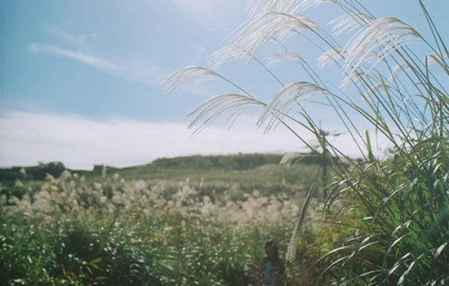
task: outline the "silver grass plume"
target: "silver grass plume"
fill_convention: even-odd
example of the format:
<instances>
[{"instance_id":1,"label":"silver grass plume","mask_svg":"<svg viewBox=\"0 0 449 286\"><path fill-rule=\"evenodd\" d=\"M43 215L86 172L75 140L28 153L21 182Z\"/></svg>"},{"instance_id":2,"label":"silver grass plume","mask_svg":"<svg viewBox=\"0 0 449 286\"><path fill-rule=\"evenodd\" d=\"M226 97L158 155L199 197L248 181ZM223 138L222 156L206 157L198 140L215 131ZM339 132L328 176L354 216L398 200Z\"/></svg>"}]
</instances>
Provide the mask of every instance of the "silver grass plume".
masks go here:
<instances>
[{"instance_id":1,"label":"silver grass plume","mask_svg":"<svg viewBox=\"0 0 449 286\"><path fill-rule=\"evenodd\" d=\"M375 63L371 65L371 69L384 58L396 49L400 47L409 39L422 39L421 35L414 28L395 17L384 17L375 20L370 24L350 41L345 49L346 58L345 73L349 77L369 59L375 53L378 59Z\"/></svg>"},{"instance_id":2,"label":"silver grass plume","mask_svg":"<svg viewBox=\"0 0 449 286\"><path fill-rule=\"evenodd\" d=\"M328 65L333 62L334 63L336 63L344 61L344 57L345 58L342 50L330 49L320 55L318 59L319 65L322 68Z\"/></svg>"},{"instance_id":3,"label":"silver grass plume","mask_svg":"<svg viewBox=\"0 0 449 286\"><path fill-rule=\"evenodd\" d=\"M436 64L440 66L445 72L449 74L449 66L447 62L448 58L447 56L441 56L435 53L428 56L427 55L427 60L429 65L434 65Z\"/></svg>"},{"instance_id":4,"label":"silver grass plume","mask_svg":"<svg viewBox=\"0 0 449 286\"><path fill-rule=\"evenodd\" d=\"M299 5L298 9L301 11L304 11L315 8L321 5L321 4L330 3L335 3L338 1L336 0L303 0Z\"/></svg>"},{"instance_id":5,"label":"silver grass plume","mask_svg":"<svg viewBox=\"0 0 449 286\"><path fill-rule=\"evenodd\" d=\"M284 53L278 53L274 54L271 58L269 58L268 64L272 64L277 63L283 61L303 61L304 59L300 54L293 52L286 52Z\"/></svg>"},{"instance_id":6,"label":"silver grass plume","mask_svg":"<svg viewBox=\"0 0 449 286\"><path fill-rule=\"evenodd\" d=\"M256 52L259 47L271 41L275 38L279 40L285 39L292 34L290 32L301 30L315 30L318 26L316 23L305 17L289 14L282 12L269 12L251 20L239 29L228 45L212 54L210 58L210 63L213 65L219 65L227 61L245 58L251 58Z\"/></svg>"},{"instance_id":7,"label":"silver grass plume","mask_svg":"<svg viewBox=\"0 0 449 286\"><path fill-rule=\"evenodd\" d=\"M354 70L352 73L345 76L339 87L342 89L344 89L348 87L351 83L360 82L363 78L368 76L368 74L364 71L360 69L358 70Z\"/></svg>"},{"instance_id":8,"label":"silver grass plume","mask_svg":"<svg viewBox=\"0 0 449 286\"><path fill-rule=\"evenodd\" d=\"M429 60L428 59L429 63L430 64L442 64L446 59L447 61L448 57L442 57L439 55L434 53L432 54L428 56L427 56Z\"/></svg>"},{"instance_id":9,"label":"silver grass plume","mask_svg":"<svg viewBox=\"0 0 449 286\"><path fill-rule=\"evenodd\" d=\"M222 116L226 115L230 115L229 118L231 119L235 116L244 111L244 108L252 106L263 106L264 104L253 97L248 95L244 95L236 93L230 93L217 96L213 97L197 108L193 112L188 115L193 118L189 126L190 128L194 128L197 132L209 123Z\"/></svg>"},{"instance_id":10,"label":"silver grass plume","mask_svg":"<svg viewBox=\"0 0 449 286\"><path fill-rule=\"evenodd\" d=\"M259 119L258 123L259 127L265 124L271 125L272 121L288 113L294 105L293 103L304 98L305 96L315 94L328 94L327 90L313 83L307 82L295 82L285 86L273 99L267 107L266 107L264 112Z\"/></svg>"},{"instance_id":11,"label":"silver grass plume","mask_svg":"<svg viewBox=\"0 0 449 286\"><path fill-rule=\"evenodd\" d=\"M178 70L172 74L162 81L162 87L170 93L174 91L178 87L183 84L195 78L209 76L215 77L222 78L222 76L214 71L210 69L203 67L199 67L194 66L190 67L187 67L183 69Z\"/></svg>"},{"instance_id":12,"label":"silver grass plume","mask_svg":"<svg viewBox=\"0 0 449 286\"><path fill-rule=\"evenodd\" d=\"M250 8L249 13L250 17L252 17L274 11L279 12L290 14L294 14L300 11L303 12L309 9L314 8L318 6L323 3L335 3L337 0L252 0L250 3L251 10Z\"/></svg>"},{"instance_id":13,"label":"silver grass plume","mask_svg":"<svg viewBox=\"0 0 449 286\"><path fill-rule=\"evenodd\" d=\"M286 13L291 14L295 14L298 10L299 6L302 1L296 0L252 0L250 5L251 9L249 11L249 16L254 17L268 13L274 11Z\"/></svg>"},{"instance_id":14,"label":"silver grass plume","mask_svg":"<svg viewBox=\"0 0 449 286\"><path fill-rule=\"evenodd\" d=\"M362 13L358 13L354 15L350 14L345 14L338 17L330 21L328 25L332 27L331 31L335 36L339 36L343 34L356 32L365 26L373 20L367 15Z\"/></svg>"}]
</instances>

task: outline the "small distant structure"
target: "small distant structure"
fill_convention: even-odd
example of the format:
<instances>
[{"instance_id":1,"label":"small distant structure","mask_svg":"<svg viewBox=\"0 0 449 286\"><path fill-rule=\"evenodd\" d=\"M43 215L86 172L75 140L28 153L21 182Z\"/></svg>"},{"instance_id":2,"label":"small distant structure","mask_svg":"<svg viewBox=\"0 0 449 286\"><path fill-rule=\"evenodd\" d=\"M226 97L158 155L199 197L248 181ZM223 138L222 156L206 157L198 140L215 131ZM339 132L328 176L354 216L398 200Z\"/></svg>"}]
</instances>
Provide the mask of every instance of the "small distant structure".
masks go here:
<instances>
[{"instance_id":1,"label":"small distant structure","mask_svg":"<svg viewBox=\"0 0 449 286\"><path fill-rule=\"evenodd\" d=\"M101 174L102 177L106 177L108 168L106 165L99 164L101 165L94 165L93 171L91 171L95 174Z\"/></svg>"},{"instance_id":2,"label":"small distant structure","mask_svg":"<svg viewBox=\"0 0 449 286\"><path fill-rule=\"evenodd\" d=\"M105 171L107 168L107 166L102 164L98 164L100 165L94 165L93 170L94 173L102 173L104 169Z\"/></svg>"},{"instance_id":3,"label":"small distant structure","mask_svg":"<svg viewBox=\"0 0 449 286\"><path fill-rule=\"evenodd\" d=\"M97 164L99 165L94 165L92 172L95 174L100 174L104 177L109 173L107 172L116 171L118 170L118 168L113 167L102 164Z\"/></svg>"}]
</instances>

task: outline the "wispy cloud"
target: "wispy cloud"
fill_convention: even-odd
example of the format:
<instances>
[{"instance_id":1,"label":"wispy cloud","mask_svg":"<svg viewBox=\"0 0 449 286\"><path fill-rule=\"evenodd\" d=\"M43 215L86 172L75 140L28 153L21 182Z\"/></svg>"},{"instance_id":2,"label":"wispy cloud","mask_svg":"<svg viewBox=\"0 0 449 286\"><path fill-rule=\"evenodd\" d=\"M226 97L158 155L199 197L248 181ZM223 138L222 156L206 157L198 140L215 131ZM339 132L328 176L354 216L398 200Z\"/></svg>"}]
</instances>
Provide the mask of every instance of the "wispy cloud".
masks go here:
<instances>
[{"instance_id":1,"label":"wispy cloud","mask_svg":"<svg viewBox=\"0 0 449 286\"><path fill-rule=\"evenodd\" d=\"M63 161L66 165L76 168L90 168L94 164L105 164L121 166L146 163L158 157L194 154L207 154L249 152L271 152L283 150L298 150L299 146L297 140L287 132L281 131L265 136L262 131L256 128L250 120L243 122L230 131L221 127L212 127L199 134L194 136L185 123L179 122L158 122L126 120L95 120L69 115L59 115L15 112L11 112L0 116L0 166L23 165L35 164L40 161Z\"/></svg>"},{"instance_id":2,"label":"wispy cloud","mask_svg":"<svg viewBox=\"0 0 449 286\"><path fill-rule=\"evenodd\" d=\"M114 76L122 78L127 80L134 81L153 86L158 85L162 77L160 69L154 66L145 67L129 66L125 64L119 64L109 59L104 58L81 51L78 50L62 48L58 46L42 43L31 43L29 47L30 52L38 54L45 54L51 56L59 57L74 61L91 67Z\"/></svg>"},{"instance_id":3,"label":"wispy cloud","mask_svg":"<svg viewBox=\"0 0 449 286\"><path fill-rule=\"evenodd\" d=\"M287 129L280 129L269 134L265 134L262 130L256 128L256 118L242 118L239 123L231 130L218 126L213 126L194 136L187 127L187 123L179 122L168 122L138 121L125 119L105 120L95 120L72 115L63 115L17 112L10 112L0 115L0 166L23 165L35 164L40 161L62 161L68 166L74 168L90 168L95 164L105 164L117 166L123 166L146 163L156 158L194 154L221 154L243 152L262 152L305 151L304 147ZM358 156L355 146L349 135L344 135L337 138L336 145L349 155ZM384 140L380 146L386 147Z\"/></svg>"},{"instance_id":4,"label":"wispy cloud","mask_svg":"<svg viewBox=\"0 0 449 286\"><path fill-rule=\"evenodd\" d=\"M38 43L32 43L30 46L30 51L34 53L42 53L61 57L76 61L80 63L88 65L100 70L113 73L116 73L122 70L122 68L111 62L105 59L86 54L78 51L66 49L51 45Z\"/></svg>"}]
</instances>

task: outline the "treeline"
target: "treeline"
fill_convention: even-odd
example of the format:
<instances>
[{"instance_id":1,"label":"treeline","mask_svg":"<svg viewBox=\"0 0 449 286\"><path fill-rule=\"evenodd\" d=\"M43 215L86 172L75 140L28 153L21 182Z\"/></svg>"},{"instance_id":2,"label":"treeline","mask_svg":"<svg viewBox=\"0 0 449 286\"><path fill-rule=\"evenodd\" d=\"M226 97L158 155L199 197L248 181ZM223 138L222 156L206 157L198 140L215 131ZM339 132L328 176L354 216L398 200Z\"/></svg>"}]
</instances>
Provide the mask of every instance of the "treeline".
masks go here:
<instances>
[{"instance_id":1,"label":"treeline","mask_svg":"<svg viewBox=\"0 0 449 286\"><path fill-rule=\"evenodd\" d=\"M18 180L43 180L48 174L54 177L58 177L67 169L62 162L50 162L48 163L40 163L36 166L24 167L16 167L6 168L0 169L0 182L5 183L3 184L13 183Z\"/></svg>"}]
</instances>

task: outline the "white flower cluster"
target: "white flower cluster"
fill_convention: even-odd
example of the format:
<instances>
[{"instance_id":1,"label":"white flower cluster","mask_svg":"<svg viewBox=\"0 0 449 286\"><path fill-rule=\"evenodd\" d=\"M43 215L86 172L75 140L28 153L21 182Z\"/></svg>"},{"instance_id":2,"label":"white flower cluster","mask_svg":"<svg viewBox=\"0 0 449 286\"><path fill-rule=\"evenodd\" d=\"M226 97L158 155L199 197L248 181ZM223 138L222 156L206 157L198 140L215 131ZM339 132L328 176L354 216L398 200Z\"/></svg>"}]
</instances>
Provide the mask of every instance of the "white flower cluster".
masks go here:
<instances>
[{"instance_id":1,"label":"white flower cluster","mask_svg":"<svg viewBox=\"0 0 449 286\"><path fill-rule=\"evenodd\" d=\"M162 181L125 180L117 175L93 180L66 173L58 179L50 177L43 183L39 191L31 195L26 195L21 199L11 199L8 203L13 206L8 207L8 211L39 219L50 223L61 217L109 216L116 217L138 217L145 218L175 216L184 219L193 219L204 222L228 224L236 227L252 225L265 226L275 225L281 223L292 223L298 211L298 199L293 195L263 195L257 191L244 194L236 185L228 184L217 186L221 191L216 192L211 185L205 186L204 182L198 185L191 184L188 179L182 182Z\"/></svg>"}]
</instances>

